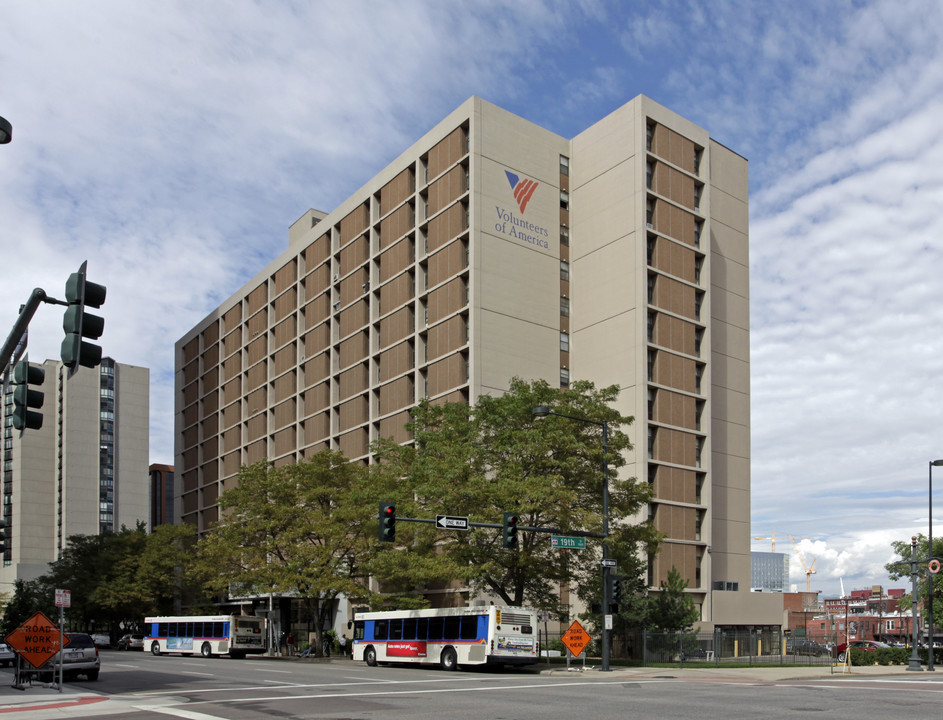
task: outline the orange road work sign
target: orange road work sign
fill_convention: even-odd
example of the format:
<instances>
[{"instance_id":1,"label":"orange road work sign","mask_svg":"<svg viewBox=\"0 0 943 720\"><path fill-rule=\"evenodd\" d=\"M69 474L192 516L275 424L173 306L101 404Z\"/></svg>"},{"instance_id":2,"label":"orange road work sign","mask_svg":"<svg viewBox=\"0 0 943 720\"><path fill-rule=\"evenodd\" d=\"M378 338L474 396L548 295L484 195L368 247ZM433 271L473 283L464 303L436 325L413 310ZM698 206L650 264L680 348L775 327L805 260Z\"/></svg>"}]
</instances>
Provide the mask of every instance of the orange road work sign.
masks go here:
<instances>
[{"instance_id":1,"label":"orange road work sign","mask_svg":"<svg viewBox=\"0 0 943 720\"><path fill-rule=\"evenodd\" d=\"M43 612L37 612L28 620L5 637L6 643L12 648L32 666L37 669L55 655L60 648L59 628ZM67 646L70 641L66 636L63 640Z\"/></svg>"},{"instance_id":2,"label":"orange road work sign","mask_svg":"<svg viewBox=\"0 0 943 720\"><path fill-rule=\"evenodd\" d=\"M578 621L574 621L562 637L562 642L570 651L574 657L578 657L589 643L591 638Z\"/></svg>"}]
</instances>

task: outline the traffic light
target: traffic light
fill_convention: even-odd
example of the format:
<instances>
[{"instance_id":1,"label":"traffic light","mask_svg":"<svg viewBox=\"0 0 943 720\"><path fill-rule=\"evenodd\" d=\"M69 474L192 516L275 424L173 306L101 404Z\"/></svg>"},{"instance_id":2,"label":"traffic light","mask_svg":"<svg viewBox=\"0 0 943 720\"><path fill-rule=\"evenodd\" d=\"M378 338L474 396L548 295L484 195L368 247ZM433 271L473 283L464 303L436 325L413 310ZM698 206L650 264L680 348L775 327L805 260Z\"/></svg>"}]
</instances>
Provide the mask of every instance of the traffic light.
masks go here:
<instances>
[{"instance_id":1,"label":"traffic light","mask_svg":"<svg viewBox=\"0 0 943 720\"><path fill-rule=\"evenodd\" d=\"M505 512L503 516L503 531L502 535L504 548L514 549L518 549L518 514L510 512Z\"/></svg>"},{"instance_id":2,"label":"traffic light","mask_svg":"<svg viewBox=\"0 0 943 720\"><path fill-rule=\"evenodd\" d=\"M612 576L612 588L611 601L615 604L619 604L622 598L623 592L623 582L621 577L617 576Z\"/></svg>"},{"instance_id":3,"label":"traffic light","mask_svg":"<svg viewBox=\"0 0 943 720\"><path fill-rule=\"evenodd\" d=\"M71 274L66 284L66 299L69 305L64 314L63 327L66 334L61 346L61 358L64 365L73 371L82 366L93 368L100 364L102 353L101 347L90 343L84 342L82 338L97 339L103 334L104 321L102 317L86 312L86 307L99 308L104 302L106 294L106 287L86 280L86 262L82 263L78 272Z\"/></svg>"},{"instance_id":4,"label":"traffic light","mask_svg":"<svg viewBox=\"0 0 943 720\"><path fill-rule=\"evenodd\" d=\"M4 520L0 520L0 558L4 555L8 549L7 544L7 522Z\"/></svg>"},{"instance_id":5,"label":"traffic light","mask_svg":"<svg viewBox=\"0 0 943 720\"><path fill-rule=\"evenodd\" d=\"M396 529L396 509L394 503L382 502L379 506L379 540L382 542L394 542Z\"/></svg>"},{"instance_id":6,"label":"traffic light","mask_svg":"<svg viewBox=\"0 0 943 720\"><path fill-rule=\"evenodd\" d=\"M12 423L14 428L19 430L28 429L38 429L42 428L43 416L39 411L42 407L44 399L44 393L39 390L30 389L30 385L42 385L45 377L45 371L42 367L30 365L26 359L17 363L14 368L13 381L13 398L14 406Z\"/></svg>"}]
</instances>

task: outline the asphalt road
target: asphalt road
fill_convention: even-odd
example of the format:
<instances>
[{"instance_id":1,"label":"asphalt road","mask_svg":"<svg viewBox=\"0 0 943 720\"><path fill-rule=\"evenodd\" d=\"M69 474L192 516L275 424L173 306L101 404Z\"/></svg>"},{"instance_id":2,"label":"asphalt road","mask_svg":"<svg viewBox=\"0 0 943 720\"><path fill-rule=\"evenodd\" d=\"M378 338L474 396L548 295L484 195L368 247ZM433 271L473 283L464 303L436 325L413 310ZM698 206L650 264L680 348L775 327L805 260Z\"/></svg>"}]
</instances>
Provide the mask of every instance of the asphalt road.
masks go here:
<instances>
[{"instance_id":1,"label":"asphalt road","mask_svg":"<svg viewBox=\"0 0 943 720\"><path fill-rule=\"evenodd\" d=\"M190 658L104 651L100 681L69 683L61 694L52 689L30 688L23 692L0 688L0 713L37 720L67 717L101 717L152 720L176 717L191 720L257 720L261 718L469 719L542 720L549 718L606 720L722 718L726 720L806 718L821 714L830 720L895 719L943 719L943 675L897 673L892 676L830 676L817 669L814 676L771 679L759 672L653 670L544 674L531 670L449 672L413 667L370 667L342 659L326 663L258 659Z\"/></svg>"}]
</instances>

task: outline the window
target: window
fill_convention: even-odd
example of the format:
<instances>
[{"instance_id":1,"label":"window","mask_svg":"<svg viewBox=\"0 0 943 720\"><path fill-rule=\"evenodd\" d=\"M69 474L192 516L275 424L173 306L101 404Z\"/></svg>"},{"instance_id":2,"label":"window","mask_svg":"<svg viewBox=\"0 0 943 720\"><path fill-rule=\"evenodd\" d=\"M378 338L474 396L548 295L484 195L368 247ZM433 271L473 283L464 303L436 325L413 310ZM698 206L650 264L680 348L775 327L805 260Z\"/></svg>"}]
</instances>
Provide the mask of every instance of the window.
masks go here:
<instances>
[{"instance_id":1,"label":"window","mask_svg":"<svg viewBox=\"0 0 943 720\"><path fill-rule=\"evenodd\" d=\"M560 372L560 386L563 388L568 388L569 386L570 377L568 368L561 367Z\"/></svg>"},{"instance_id":2,"label":"window","mask_svg":"<svg viewBox=\"0 0 943 720\"><path fill-rule=\"evenodd\" d=\"M569 210L569 195L567 191L561 190L560 193L560 208L565 210Z\"/></svg>"},{"instance_id":3,"label":"window","mask_svg":"<svg viewBox=\"0 0 943 720\"><path fill-rule=\"evenodd\" d=\"M561 224L560 229L560 239L561 245L569 246L569 230L567 226Z\"/></svg>"},{"instance_id":4,"label":"window","mask_svg":"<svg viewBox=\"0 0 943 720\"><path fill-rule=\"evenodd\" d=\"M566 296L561 296L560 303L560 313L562 317L569 317L569 300Z\"/></svg>"},{"instance_id":5,"label":"window","mask_svg":"<svg viewBox=\"0 0 943 720\"><path fill-rule=\"evenodd\" d=\"M560 350L564 352L569 352L569 335L565 332L560 332Z\"/></svg>"},{"instance_id":6,"label":"window","mask_svg":"<svg viewBox=\"0 0 943 720\"><path fill-rule=\"evenodd\" d=\"M654 161L648 161L646 169L646 185L647 189L651 190L652 188L655 165Z\"/></svg>"},{"instance_id":7,"label":"window","mask_svg":"<svg viewBox=\"0 0 943 720\"><path fill-rule=\"evenodd\" d=\"M561 280L565 281L569 281L569 262L561 260L560 267L561 276Z\"/></svg>"},{"instance_id":8,"label":"window","mask_svg":"<svg viewBox=\"0 0 943 720\"><path fill-rule=\"evenodd\" d=\"M569 176L569 158L561 155L560 158L560 174L564 176Z\"/></svg>"}]
</instances>

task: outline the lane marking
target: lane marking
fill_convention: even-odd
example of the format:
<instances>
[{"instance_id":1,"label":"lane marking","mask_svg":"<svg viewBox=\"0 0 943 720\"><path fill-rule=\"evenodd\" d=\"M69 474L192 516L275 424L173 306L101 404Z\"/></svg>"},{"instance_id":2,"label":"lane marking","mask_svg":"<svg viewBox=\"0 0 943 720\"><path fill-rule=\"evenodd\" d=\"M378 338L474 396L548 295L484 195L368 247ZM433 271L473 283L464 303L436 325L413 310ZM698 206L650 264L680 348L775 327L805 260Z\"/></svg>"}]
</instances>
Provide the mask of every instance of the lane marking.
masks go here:
<instances>
[{"instance_id":1,"label":"lane marking","mask_svg":"<svg viewBox=\"0 0 943 720\"><path fill-rule=\"evenodd\" d=\"M199 712L187 710L182 708L168 707L134 706L135 709L148 712L153 712L191 720L222 720L221 716L217 716Z\"/></svg>"},{"instance_id":2,"label":"lane marking","mask_svg":"<svg viewBox=\"0 0 943 720\"><path fill-rule=\"evenodd\" d=\"M185 689L178 688L170 690L159 690L135 693L134 697L151 697L207 694L226 692L241 692L267 690L272 688L263 686L242 687ZM388 681L394 684L407 685L452 682L478 682L478 678L468 677L470 678L459 678L401 681ZM338 683L334 682L328 683L300 683L292 685L293 687L304 688L365 686L365 682Z\"/></svg>"}]
</instances>

